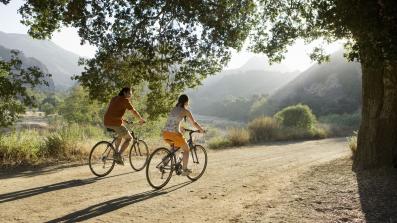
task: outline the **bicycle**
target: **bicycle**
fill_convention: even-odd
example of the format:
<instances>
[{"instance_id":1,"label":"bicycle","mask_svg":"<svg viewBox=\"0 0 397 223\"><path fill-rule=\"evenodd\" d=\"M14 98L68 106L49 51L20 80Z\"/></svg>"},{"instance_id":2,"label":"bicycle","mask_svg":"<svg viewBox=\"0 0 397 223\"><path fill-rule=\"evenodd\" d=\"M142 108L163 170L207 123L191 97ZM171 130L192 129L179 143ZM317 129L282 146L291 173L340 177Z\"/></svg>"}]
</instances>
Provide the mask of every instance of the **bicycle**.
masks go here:
<instances>
[{"instance_id":1,"label":"bicycle","mask_svg":"<svg viewBox=\"0 0 397 223\"><path fill-rule=\"evenodd\" d=\"M149 184L152 188L156 189L160 189L166 185L170 180L174 171L175 171L176 175L180 175L182 172L182 153L177 157L177 151L181 148L175 148L171 141L168 142L172 145L170 150L164 147L161 147L153 151L153 153L149 157L146 167L146 177ZM193 166L192 171L187 177L192 181L199 179L204 173L207 165L207 153L204 147L200 145L194 143L192 136L195 133L200 132L196 130L185 129L185 131L189 132L189 137L188 144L190 148L190 154L192 159L190 163L190 167Z\"/></svg>"},{"instance_id":2,"label":"bicycle","mask_svg":"<svg viewBox=\"0 0 397 223\"><path fill-rule=\"evenodd\" d=\"M92 173L98 177L102 177L108 175L113 169L115 165L115 161L114 157L116 153L115 144L115 140L117 139L117 135L113 129L107 128L107 132L112 134L112 141L101 141L96 144L91 150L89 157L89 166ZM138 138L133 131L129 130L129 131L133 138L128 157L130 165L135 171L139 171L145 168L148 158L149 152L147 144L143 140ZM128 124L133 124L132 122L124 121Z\"/></svg>"}]
</instances>

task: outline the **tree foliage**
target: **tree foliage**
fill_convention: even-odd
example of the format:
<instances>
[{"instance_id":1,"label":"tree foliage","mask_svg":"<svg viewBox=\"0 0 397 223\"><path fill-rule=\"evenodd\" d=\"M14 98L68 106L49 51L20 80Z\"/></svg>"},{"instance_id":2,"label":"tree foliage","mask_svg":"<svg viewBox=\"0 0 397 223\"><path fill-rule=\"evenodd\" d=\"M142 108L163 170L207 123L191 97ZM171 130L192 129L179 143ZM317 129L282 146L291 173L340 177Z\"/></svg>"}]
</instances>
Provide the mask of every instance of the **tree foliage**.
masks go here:
<instances>
[{"instance_id":1,"label":"tree foliage","mask_svg":"<svg viewBox=\"0 0 397 223\"><path fill-rule=\"evenodd\" d=\"M71 26L76 27L83 41L99 47L94 59L84 59L80 61L85 67L85 72L75 77L84 87L88 87L91 98L107 101L116 89L127 85L134 86L146 82L149 96L147 110L150 114L155 116L165 111L177 94L187 88L198 85L202 79L221 70L230 57L231 49L240 49L249 32L254 20L252 15L255 9L254 0L190 1L171 0L165 1L152 0L146 1L125 1L111 0L97 1L29 0L19 10L23 17L23 23L30 27L29 34L36 38L48 38L62 26Z\"/></svg>"},{"instance_id":2,"label":"tree foliage","mask_svg":"<svg viewBox=\"0 0 397 223\"><path fill-rule=\"evenodd\" d=\"M329 42L341 39L345 39L347 42L345 46L348 51L347 55L351 60L356 59L361 59L360 50L364 50L367 48L378 49L381 53L382 57L390 60L397 58L397 2L393 0L320 0L281 0L277 1L265 0L260 0L258 6L259 22L251 36L252 40L251 49L255 52L260 52L264 53L273 61L279 61L283 59L288 46L292 44L296 39L300 38L310 42L320 39L324 39ZM325 55L321 45L314 49L310 58L320 61L329 60L329 55Z\"/></svg>"},{"instance_id":3,"label":"tree foliage","mask_svg":"<svg viewBox=\"0 0 397 223\"><path fill-rule=\"evenodd\" d=\"M26 69L22 68L22 64L18 57L18 52L12 51L11 61L5 61L0 58L0 127L4 127L12 124L17 119L19 114L24 112L26 106L31 106L35 105L35 97L28 93L27 87L32 87L43 84L49 85L44 78L47 74L43 74L37 67L30 67Z\"/></svg>"},{"instance_id":4,"label":"tree foliage","mask_svg":"<svg viewBox=\"0 0 397 223\"><path fill-rule=\"evenodd\" d=\"M69 123L90 124L101 124L103 120L104 113L106 108L106 105L97 101L90 100L87 92L80 86L76 86L71 89L69 94L59 106L58 111L59 109L59 114L63 116Z\"/></svg>"}]
</instances>

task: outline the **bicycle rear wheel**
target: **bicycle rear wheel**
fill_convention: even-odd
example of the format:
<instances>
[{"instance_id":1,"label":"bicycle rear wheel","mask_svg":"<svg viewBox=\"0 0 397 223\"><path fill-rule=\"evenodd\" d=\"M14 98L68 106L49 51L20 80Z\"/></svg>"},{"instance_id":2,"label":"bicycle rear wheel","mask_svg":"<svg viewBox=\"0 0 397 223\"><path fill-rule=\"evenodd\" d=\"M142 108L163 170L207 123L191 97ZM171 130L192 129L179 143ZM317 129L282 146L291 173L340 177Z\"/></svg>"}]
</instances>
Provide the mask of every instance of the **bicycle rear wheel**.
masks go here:
<instances>
[{"instance_id":1,"label":"bicycle rear wheel","mask_svg":"<svg viewBox=\"0 0 397 223\"><path fill-rule=\"evenodd\" d=\"M172 176L174 161L173 157L171 153L167 148L162 147L155 150L150 156L147 163L146 170L146 177L149 185L155 189L160 189L168 183Z\"/></svg>"},{"instance_id":2,"label":"bicycle rear wheel","mask_svg":"<svg viewBox=\"0 0 397 223\"><path fill-rule=\"evenodd\" d=\"M131 166L134 170L138 171L142 170L145 166L147 162L149 153L148 147L146 143L142 140L139 140L131 146L129 154L129 161Z\"/></svg>"},{"instance_id":3,"label":"bicycle rear wheel","mask_svg":"<svg viewBox=\"0 0 397 223\"><path fill-rule=\"evenodd\" d=\"M111 172L114 167L115 164L114 155L115 150L112 144L106 141L101 141L96 144L92 149L89 156L89 165L91 172L95 175L99 177L102 177L107 175Z\"/></svg>"},{"instance_id":4,"label":"bicycle rear wheel","mask_svg":"<svg viewBox=\"0 0 397 223\"><path fill-rule=\"evenodd\" d=\"M206 151L204 147L200 145L196 145L191 149L190 154L191 159L189 162L188 167L193 171L187 176L190 180L194 181L198 179L204 174L207 164L207 155Z\"/></svg>"}]
</instances>

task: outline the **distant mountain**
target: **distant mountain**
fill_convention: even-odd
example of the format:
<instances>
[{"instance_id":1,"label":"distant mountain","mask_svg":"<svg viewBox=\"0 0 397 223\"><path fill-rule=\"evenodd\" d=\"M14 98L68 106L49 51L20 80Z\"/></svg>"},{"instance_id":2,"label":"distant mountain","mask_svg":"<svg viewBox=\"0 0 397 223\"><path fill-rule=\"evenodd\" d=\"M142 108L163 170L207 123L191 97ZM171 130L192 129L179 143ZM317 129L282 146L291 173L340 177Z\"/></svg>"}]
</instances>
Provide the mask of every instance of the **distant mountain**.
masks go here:
<instances>
[{"instance_id":1,"label":"distant mountain","mask_svg":"<svg viewBox=\"0 0 397 223\"><path fill-rule=\"evenodd\" d=\"M78 66L78 62L79 56L64 49L58 46L52 42L48 40L38 40L34 39L27 35L21 34L15 34L5 33L0 31L0 44L6 48L11 49L16 49L21 51L28 57L32 57L38 60L44 64L52 75L55 85L62 88L67 88L73 85L76 81L71 80L71 76L82 73L83 68Z\"/></svg>"},{"instance_id":2,"label":"distant mountain","mask_svg":"<svg viewBox=\"0 0 397 223\"><path fill-rule=\"evenodd\" d=\"M360 63L354 62L347 62L343 55L341 50L333 54L329 63L315 64L307 70L303 72L297 77L289 83L278 90L268 98L265 114L271 114L287 106L301 103L309 105L317 116L335 113L353 113L361 108L361 88L362 82L361 75L362 73Z\"/></svg>"},{"instance_id":3,"label":"distant mountain","mask_svg":"<svg viewBox=\"0 0 397 223\"><path fill-rule=\"evenodd\" d=\"M228 99L243 97L248 98L254 95L266 95L270 94L290 81L297 75L297 72L293 72L285 73L273 71L262 70L260 66L252 66L253 63L258 64L258 57L252 57L245 65L238 69L222 71L222 72L214 76L212 76L203 81L203 84L196 89L187 91L187 93L193 100L192 109L199 113L202 110L207 109L208 105L215 103L224 101ZM262 63L265 64L266 60L262 60Z\"/></svg>"},{"instance_id":4,"label":"distant mountain","mask_svg":"<svg viewBox=\"0 0 397 223\"><path fill-rule=\"evenodd\" d=\"M35 58L27 57L23 54L25 53L20 52L18 55L19 60L20 59L22 63L22 67L26 69L26 68L35 66L36 67L40 69L44 74L48 74L49 72L46 66L36 59ZM46 91L54 91L55 89L54 82L52 78L48 76L44 79L48 82L48 86L44 85L41 86L37 86L38 89ZM11 58L11 50L6 48L2 46L0 46L0 57L2 60L9 61Z\"/></svg>"}]
</instances>

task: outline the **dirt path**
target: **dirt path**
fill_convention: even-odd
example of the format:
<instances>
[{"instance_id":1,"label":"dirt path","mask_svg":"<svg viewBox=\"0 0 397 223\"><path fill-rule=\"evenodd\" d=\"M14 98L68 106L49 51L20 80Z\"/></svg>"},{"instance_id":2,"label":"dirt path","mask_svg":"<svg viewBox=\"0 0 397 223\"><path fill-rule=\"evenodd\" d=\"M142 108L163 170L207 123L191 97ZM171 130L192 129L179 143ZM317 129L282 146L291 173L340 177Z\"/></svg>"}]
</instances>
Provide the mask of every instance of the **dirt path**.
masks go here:
<instances>
[{"instance_id":1,"label":"dirt path","mask_svg":"<svg viewBox=\"0 0 397 223\"><path fill-rule=\"evenodd\" d=\"M152 191L146 181L144 171L134 173L128 165L123 167L117 166L108 177L98 179L92 176L87 166L50 170L44 171L39 174L31 173L0 179L0 222L75 222L79 221L98 222L245 222L255 220L259 216L263 216L263 207L273 207L278 205L277 200L284 188L288 187L298 175L312 166L349 155L345 139L328 139L323 140L294 143L286 143L209 152L209 162L206 173L197 182L191 183L184 177L174 176L164 190ZM260 220L278 222L274 219L267 220Z\"/></svg>"}]
</instances>

